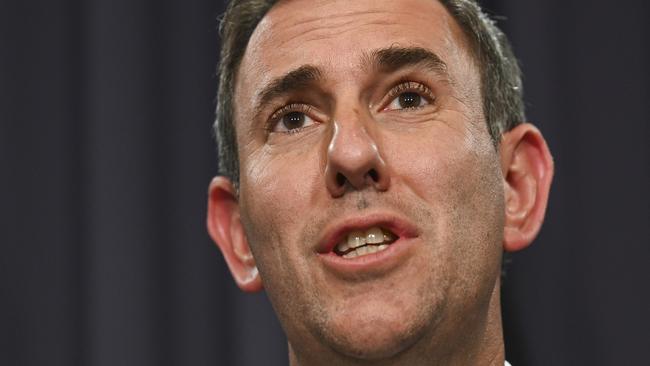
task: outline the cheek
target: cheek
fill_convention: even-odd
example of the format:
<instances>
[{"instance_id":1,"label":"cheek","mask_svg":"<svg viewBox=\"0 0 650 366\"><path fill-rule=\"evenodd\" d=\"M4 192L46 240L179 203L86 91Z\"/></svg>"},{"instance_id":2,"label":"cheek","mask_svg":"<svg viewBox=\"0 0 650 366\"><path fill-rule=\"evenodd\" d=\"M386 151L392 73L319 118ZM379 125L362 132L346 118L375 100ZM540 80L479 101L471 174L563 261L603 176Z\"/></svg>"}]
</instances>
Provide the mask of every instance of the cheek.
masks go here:
<instances>
[{"instance_id":1,"label":"cheek","mask_svg":"<svg viewBox=\"0 0 650 366\"><path fill-rule=\"evenodd\" d=\"M503 192L497 155L489 138L477 140L468 138L461 133L447 131L432 134L404 137L407 141L389 151L394 175L404 184L405 188L417 196L431 208L436 218L431 234L446 258L458 268L468 269L475 265L487 271L491 271L500 257L501 235L503 228ZM472 272L468 271L459 275L465 275ZM485 260L486 256L494 260Z\"/></svg>"},{"instance_id":2,"label":"cheek","mask_svg":"<svg viewBox=\"0 0 650 366\"><path fill-rule=\"evenodd\" d=\"M386 144L389 148L386 152L388 163L396 180L403 182L405 186L421 199L434 207L438 207L445 202L456 201L458 196L464 194L466 180L462 177L471 172L472 165L470 153L463 145L462 137L446 133L429 133L407 134L391 139L400 140L400 144Z\"/></svg>"},{"instance_id":3,"label":"cheek","mask_svg":"<svg viewBox=\"0 0 650 366\"><path fill-rule=\"evenodd\" d=\"M311 246L306 241L302 232L314 220L310 216L313 212L313 193L322 179L322 175L318 173L318 159L314 153L304 152L291 153L278 157L268 154L250 155L247 163L243 165L240 189L240 197L242 216L248 240L261 276L263 284L276 312L290 330L296 328L301 321L296 321L296 313L305 314L312 300L314 284L314 277L306 275L309 270L307 263Z\"/></svg>"},{"instance_id":4,"label":"cheek","mask_svg":"<svg viewBox=\"0 0 650 366\"><path fill-rule=\"evenodd\" d=\"M281 154L268 152L263 148L257 152L250 154L242 166L241 187L242 208L256 216L254 222L258 225L264 225L267 220L294 222L296 213L301 212L311 203L312 199L310 195L321 176L318 172L318 160L316 154L312 151L304 150L296 150Z\"/></svg>"},{"instance_id":5,"label":"cheek","mask_svg":"<svg viewBox=\"0 0 650 366\"><path fill-rule=\"evenodd\" d=\"M290 272L294 274L297 261L307 248L299 242L300 229L309 219L304 215L308 212L313 200L309 192L313 192L319 176L317 171L318 163L313 154L305 151L297 151L281 155L274 155L262 150L248 155L248 159L242 164L240 187L240 206L248 240L264 281L273 281L273 273Z\"/></svg>"}]
</instances>

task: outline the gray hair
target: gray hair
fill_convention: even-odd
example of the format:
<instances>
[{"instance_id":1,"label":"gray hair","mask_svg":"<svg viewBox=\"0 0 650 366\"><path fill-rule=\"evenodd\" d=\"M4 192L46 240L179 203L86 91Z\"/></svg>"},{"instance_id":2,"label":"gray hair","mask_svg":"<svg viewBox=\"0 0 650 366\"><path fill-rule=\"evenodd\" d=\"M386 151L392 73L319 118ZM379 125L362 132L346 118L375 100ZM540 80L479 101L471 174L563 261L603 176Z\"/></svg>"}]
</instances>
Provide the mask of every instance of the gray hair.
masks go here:
<instances>
[{"instance_id":1,"label":"gray hair","mask_svg":"<svg viewBox=\"0 0 650 366\"><path fill-rule=\"evenodd\" d=\"M480 70L483 110L490 134L496 148L500 142L502 134L525 120L521 72L506 36L482 10L475 0L439 0L459 24L470 43L472 55L477 61ZM219 174L230 178L237 188L239 181L239 166L233 109L233 97L237 72L250 38L257 24L278 0L231 0L220 23L219 30L222 40L221 56L218 70L219 78L218 100L214 128L218 149L218 166Z\"/></svg>"}]
</instances>

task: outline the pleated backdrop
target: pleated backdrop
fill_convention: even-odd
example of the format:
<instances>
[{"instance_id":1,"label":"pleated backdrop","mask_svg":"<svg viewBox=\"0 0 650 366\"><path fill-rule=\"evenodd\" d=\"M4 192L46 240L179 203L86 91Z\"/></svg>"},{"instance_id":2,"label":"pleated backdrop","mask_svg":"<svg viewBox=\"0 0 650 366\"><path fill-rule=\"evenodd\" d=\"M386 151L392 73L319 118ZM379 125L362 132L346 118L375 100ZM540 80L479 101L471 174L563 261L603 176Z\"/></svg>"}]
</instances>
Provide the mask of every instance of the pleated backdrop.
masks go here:
<instances>
[{"instance_id":1,"label":"pleated backdrop","mask_svg":"<svg viewBox=\"0 0 650 366\"><path fill-rule=\"evenodd\" d=\"M215 73L218 56L217 19L225 7L221 1L111 0L0 1L0 365L114 366L203 365L287 365L286 340L264 294L246 295L238 292L217 249L209 240L204 225L207 185L216 171L215 146L211 133L217 85ZM514 257L503 286L503 302L507 356L513 365L647 365L650 342L650 102L650 7L646 1L495 0L482 2L510 36L522 65L529 117L543 130L554 155L557 169L545 226L532 247Z\"/></svg>"}]
</instances>

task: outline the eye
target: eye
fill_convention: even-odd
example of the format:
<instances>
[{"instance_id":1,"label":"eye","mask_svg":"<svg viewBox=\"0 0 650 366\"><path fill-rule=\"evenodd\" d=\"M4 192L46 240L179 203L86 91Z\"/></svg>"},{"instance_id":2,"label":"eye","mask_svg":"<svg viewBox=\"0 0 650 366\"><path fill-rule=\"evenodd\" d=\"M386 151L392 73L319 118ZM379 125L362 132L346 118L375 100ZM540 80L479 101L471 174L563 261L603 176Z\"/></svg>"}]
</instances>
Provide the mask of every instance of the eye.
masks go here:
<instances>
[{"instance_id":1,"label":"eye","mask_svg":"<svg viewBox=\"0 0 650 366\"><path fill-rule=\"evenodd\" d=\"M418 94L414 92L406 92L401 94L392 100L387 109L392 110L404 109L421 107L426 104L426 100Z\"/></svg>"},{"instance_id":2,"label":"eye","mask_svg":"<svg viewBox=\"0 0 650 366\"><path fill-rule=\"evenodd\" d=\"M303 104L292 104L286 106L275 112L271 118L270 132L289 133L297 132L304 128L312 125L316 123L308 114L310 107Z\"/></svg>"},{"instance_id":3,"label":"eye","mask_svg":"<svg viewBox=\"0 0 650 366\"><path fill-rule=\"evenodd\" d=\"M434 99L430 90L430 89L422 84L414 82L406 82L399 85L392 89L389 94L390 102L384 110L399 110L419 108L429 104Z\"/></svg>"}]
</instances>

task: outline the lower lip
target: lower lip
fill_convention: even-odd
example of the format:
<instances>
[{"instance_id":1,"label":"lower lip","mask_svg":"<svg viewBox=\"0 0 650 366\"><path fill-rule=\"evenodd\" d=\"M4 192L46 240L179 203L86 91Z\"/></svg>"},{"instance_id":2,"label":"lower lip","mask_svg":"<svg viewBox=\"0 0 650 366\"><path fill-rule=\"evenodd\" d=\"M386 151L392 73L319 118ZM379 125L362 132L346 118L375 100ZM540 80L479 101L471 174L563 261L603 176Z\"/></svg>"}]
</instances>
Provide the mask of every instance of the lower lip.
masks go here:
<instances>
[{"instance_id":1,"label":"lower lip","mask_svg":"<svg viewBox=\"0 0 650 366\"><path fill-rule=\"evenodd\" d=\"M405 261L417 238L404 238L400 237L385 249L371 254L349 258L342 257L333 252L323 253L318 254L325 267L333 271L338 274L357 276L361 274L377 273L378 274L387 272L395 268Z\"/></svg>"}]
</instances>

